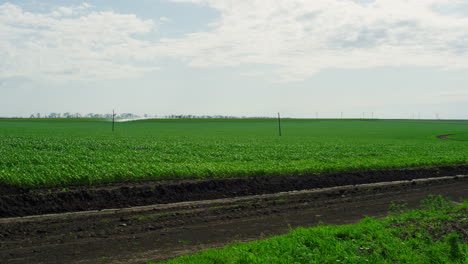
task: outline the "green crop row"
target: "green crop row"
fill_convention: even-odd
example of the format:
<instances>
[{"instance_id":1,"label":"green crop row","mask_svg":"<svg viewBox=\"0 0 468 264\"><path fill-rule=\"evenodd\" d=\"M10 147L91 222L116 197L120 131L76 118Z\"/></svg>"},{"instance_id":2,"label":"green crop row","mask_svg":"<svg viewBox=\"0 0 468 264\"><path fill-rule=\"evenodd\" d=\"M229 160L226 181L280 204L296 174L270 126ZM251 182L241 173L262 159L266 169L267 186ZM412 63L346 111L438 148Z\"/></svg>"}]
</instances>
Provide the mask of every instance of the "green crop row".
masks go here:
<instances>
[{"instance_id":1,"label":"green crop row","mask_svg":"<svg viewBox=\"0 0 468 264\"><path fill-rule=\"evenodd\" d=\"M354 264L363 263L418 263L422 264L445 263L456 263L463 264L468 262L468 248L466 232L456 226L467 227L468 201L460 206L454 207L452 203L440 197L430 197L422 202L423 209L395 214L383 220L367 218L357 224L340 226L319 226L311 228L299 228L286 235L273 237L268 239L247 243L234 244L218 250L210 250L193 255L189 255L161 263L172 264L214 264L218 263L229 264L247 264L276 263L280 264L301 263L333 264L340 263Z\"/></svg>"},{"instance_id":2,"label":"green crop row","mask_svg":"<svg viewBox=\"0 0 468 264\"><path fill-rule=\"evenodd\" d=\"M453 135L450 135L449 138L463 140L468 140L468 132L464 133L461 133Z\"/></svg>"},{"instance_id":3,"label":"green crop row","mask_svg":"<svg viewBox=\"0 0 468 264\"><path fill-rule=\"evenodd\" d=\"M21 186L42 187L95 184L120 181L238 177L257 175L318 173L337 171L461 164L468 164L468 142L441 140L435 137L442 134L467 134L468 122L464 121L354 120L282 120L283 135L278 137L276 120L260 119L206 120L149 120L117 123L115 132L111 132L111 123L104 120L5 120L0 120L0 181Z\"/></svg>"}]
</instances>

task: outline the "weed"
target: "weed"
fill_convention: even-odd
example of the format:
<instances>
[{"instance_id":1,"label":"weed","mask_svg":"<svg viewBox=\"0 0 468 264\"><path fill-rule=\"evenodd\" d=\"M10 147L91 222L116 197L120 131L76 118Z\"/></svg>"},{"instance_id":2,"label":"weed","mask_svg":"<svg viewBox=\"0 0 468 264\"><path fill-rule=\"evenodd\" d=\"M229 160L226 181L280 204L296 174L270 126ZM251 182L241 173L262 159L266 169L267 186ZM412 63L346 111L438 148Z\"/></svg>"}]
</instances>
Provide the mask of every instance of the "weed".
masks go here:
<instances>
[{"instance_id":1,"label":"weed","mask_svg":"<svg viewBox=\"0 0 468 264\"><path fill-rule=\"evenodd\" d=\"M399 203L391 202L389 208L389 210L390 214L397 215L408 211L408 207L407 203L403 202L404 203Z\"/></svg>"},{"instance_id":2,"label":"weed","mask_svg":"<svg viewBox=\"0 0 468 264\"><path fill-rule=\"evenodd\" d=\"M156 218L156 216L152 215L148 216L133 216L133 219L139 221L151 220L155 220Z\"/></svg>"},{"instance_id":3,"label":"weed","mask_svg":"<svg viewBox=\"0 0 468 264\"><path fill-rule=\"evenodd\" d=\"M277 200L266 201L269 203L284 203L288 201L288 199L275 199Z\"/></svg>"},{"instance_id":4,"label":"weed","mask_svg":"<svg viewBox=\"0 0 468 264\"><path fill-rule=\"evenodd\" d=\"M421 202L421 207L425 209L430 211L441 210L449 208L454 207L454 203L452 202L448 199L444 198L440 195L434 196L435 195L430 195L430 196L422 201Z\"/></svg>"}]
</instances>

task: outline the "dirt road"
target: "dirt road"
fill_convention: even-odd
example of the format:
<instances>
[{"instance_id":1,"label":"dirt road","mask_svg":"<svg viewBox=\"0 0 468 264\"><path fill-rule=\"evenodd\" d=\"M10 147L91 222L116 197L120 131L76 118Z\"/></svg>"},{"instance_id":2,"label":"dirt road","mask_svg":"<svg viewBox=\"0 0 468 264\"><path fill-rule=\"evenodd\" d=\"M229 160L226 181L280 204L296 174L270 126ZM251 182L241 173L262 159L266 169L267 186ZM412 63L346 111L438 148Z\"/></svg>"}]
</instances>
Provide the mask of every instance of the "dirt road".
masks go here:
<instances>
[{"instance_id":1,"label":"dirt road","mask_svg":"<svg viewBox=\"0 0 468 264\"><path fill-rule=\"evenodd\" d=\"M404 202L413 207L430 194L439 194L450 197L455 201L466 199L468 195L468 176L455 176L405 181L344 186L311 190L247 196L212 200L153 205L123 209L82 212L0 219L0 259L5 263L142 263L152 260L163 260L189 253L211 248L218 248L235 241L248 241L286 233L292 228L300 226L313 226L319 223L332 224L354 223L365 216L379 217L387 213L390 202Z\"/></svg>"}]
</instances>

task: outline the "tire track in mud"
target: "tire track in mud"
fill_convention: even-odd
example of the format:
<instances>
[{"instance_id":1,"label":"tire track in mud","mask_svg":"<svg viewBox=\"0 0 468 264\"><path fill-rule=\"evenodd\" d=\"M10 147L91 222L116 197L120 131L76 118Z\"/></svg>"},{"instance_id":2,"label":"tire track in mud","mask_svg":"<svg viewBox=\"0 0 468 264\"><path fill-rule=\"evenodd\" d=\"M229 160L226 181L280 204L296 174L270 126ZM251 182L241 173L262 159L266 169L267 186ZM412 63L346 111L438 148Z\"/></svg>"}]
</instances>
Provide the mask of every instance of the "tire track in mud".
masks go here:
<instances>
[{"instance_id":1,"label":"tire track in mud","mask_svg":"<svg viewBox=\"0 0 468 264\"><path fill-rule=\"evenodd\" d=\"M286 233L292 228L300 226L313 226L319 223L332 224L343 224L355 222L365 216L383 216L387 212L390 202L407 202L410 208L416 205L429 194L450 196L456 202L468 197L468 176L452 176L413 180L334 187L321 189L298 191L201 201L195 201L120 209L47 215L0 219L0 258L8 263L144 263L151 260L163 260L210 248L217 248L235 241L248 241Z\"/></svg>"}]
</instances>

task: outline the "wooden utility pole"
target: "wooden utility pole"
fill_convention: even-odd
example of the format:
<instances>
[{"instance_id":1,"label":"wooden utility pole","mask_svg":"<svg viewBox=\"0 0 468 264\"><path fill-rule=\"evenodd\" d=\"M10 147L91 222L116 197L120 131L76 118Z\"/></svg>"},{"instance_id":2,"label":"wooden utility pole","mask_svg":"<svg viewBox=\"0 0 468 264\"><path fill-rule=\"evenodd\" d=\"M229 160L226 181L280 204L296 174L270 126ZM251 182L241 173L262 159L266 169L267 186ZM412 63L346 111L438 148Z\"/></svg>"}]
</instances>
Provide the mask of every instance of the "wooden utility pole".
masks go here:
<instances>
[{"instance_id":1,"label":"wooden utility pole","mask_svg":"<svg viewBox=\"0 0 468 264\"><path fill-rule=\"evenodd\" d=\"M114 132L115 126L115 113L113 108L112 121L112 132Z\"/></svg>"},{"instance_id":2,"label":"wooden utility pole","mask_svg":"<svg viewBox=\"0 0 468 264\"><path fill-rule=\"evenodd\" d=\"M281 125L281 119L279 111L278 114L278 122L279 136L282 136Z\"/></svg>"}]
</instances>

